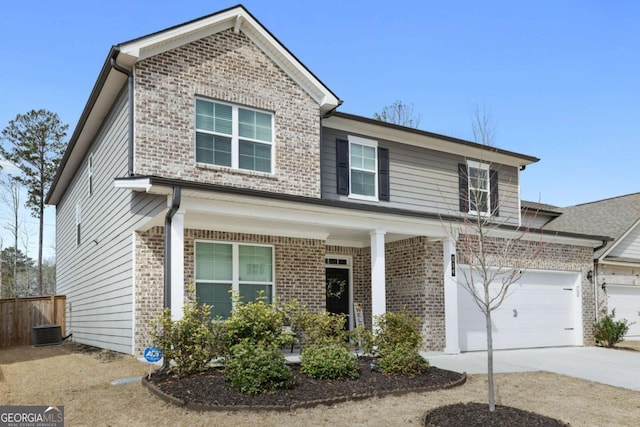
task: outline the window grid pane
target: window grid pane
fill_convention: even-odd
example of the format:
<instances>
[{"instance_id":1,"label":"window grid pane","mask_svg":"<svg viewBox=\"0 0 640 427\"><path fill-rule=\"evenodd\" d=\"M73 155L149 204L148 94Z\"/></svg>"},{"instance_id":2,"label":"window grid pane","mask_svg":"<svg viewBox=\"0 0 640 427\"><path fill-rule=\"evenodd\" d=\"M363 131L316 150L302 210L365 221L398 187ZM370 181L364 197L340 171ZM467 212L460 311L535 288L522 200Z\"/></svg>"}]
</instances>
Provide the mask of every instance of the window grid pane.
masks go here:
<instances>
[{"instance_id":1,"label":"window grid pane","mask_svg":"<svg viewBox=\"0 0 640 427\"><path fill-rule=\"evenodd\" d=\"M244 169L265 172L271 172L271 146L267 144L256 143L248 141L241 140L239 147L239 168Z\"/></svg>"},{"instance_id":2,"label":"window grid pane","mask_svg":"<svg viewBox=\"0 0 640 427\"><path fill-rule=\"evenodd\" d=\"M231 291L232 287L231 283L221 284L215 284L196 282L196 300L201 304L206 304L212 306L211 315L212 318L218 317L227 318L231 315L232 307L232 299L230 291Z\"/></svg>"},{"instance_id":3,"label":"window grid pane","mask_svg":"<svg viewBox=\"0 0 640 427\"><path fill-rule=\"evenodd\" d=\"M351 170L351 193L360 195L371 196L375 196L375 173L368 172L355 170Z\"/></svg>"},{"instance_id":4,"label":"window grid pane","mask_svg":"<svg viewBox=\"0 0 640 427\"><path fill-rule=\"evenodd\" d=\"M232 280L232 244L225 244L202 242L196 242L196 280Z\"/></svg>"},{"instance_id":5,"label":"window grid pane","mask_svg":"<svg viewBox=\"0 0 640 427\"><path fill-rule=\"evenodd\" d=\"M265 297L265 303L272 303L272 285L252 284L240 284L239 289L242 301L246 303L247 302L257 301L261 290L262 292L262 296Z\"/></svg>"},{"instance_id":6,"label":"window grid pane","mask_svg":"<svg viewBox=\"0 0 640 427\"><path fill-rule=\"evenodd\" d=\"M253 246L239 245L239 281L271 282L273 280L272 275L273 266L272 263L272 247Z\"/></svg>"},{"instance_id":7,"label":"window grid pane","mask_svg":"<svg viewBox=\"0 0 640 427\"><path fill-rule=\"evenodd\" d=\"M255 139L267 142L271 142L272 139L271 118L270 114L239 108L238 110L239 114L239 136L241 137Z\"/></svg>"}]
</instances>

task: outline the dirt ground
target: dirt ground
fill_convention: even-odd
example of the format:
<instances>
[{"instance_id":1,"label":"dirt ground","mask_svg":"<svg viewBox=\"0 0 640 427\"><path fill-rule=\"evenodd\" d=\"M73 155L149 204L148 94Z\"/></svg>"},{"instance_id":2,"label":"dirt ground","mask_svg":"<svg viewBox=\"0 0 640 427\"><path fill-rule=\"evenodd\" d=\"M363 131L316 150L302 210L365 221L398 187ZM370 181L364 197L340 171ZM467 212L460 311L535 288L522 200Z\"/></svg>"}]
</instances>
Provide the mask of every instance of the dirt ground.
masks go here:
<instances>
[{"instance_id":1,"label":"dirt ground","mask_svg":"<svg viewBox=\"0 0 640 427\"><path fill-rule=\"evenodd\" d=\"M64 405L66 425L73 426L181 426L243 426L247 425L274 426L379 426L418 425L425 411L445 404L486 400L486 376L477 375L470 376L466 384L455 389L380 398L281 413L275 412L194 412L165 403L151 394L139 383L111 386L113 379L145 375L148 367L132 357L108 352L90 353L74 352L72 345L66 344L61 346L43 347L22 347L0 351L0 405ZM532 411L568 422L573 426L636 426L640 417L640 392L617 388L544 372L496 375L498 403Z\"/></svg>"}]
</instances>

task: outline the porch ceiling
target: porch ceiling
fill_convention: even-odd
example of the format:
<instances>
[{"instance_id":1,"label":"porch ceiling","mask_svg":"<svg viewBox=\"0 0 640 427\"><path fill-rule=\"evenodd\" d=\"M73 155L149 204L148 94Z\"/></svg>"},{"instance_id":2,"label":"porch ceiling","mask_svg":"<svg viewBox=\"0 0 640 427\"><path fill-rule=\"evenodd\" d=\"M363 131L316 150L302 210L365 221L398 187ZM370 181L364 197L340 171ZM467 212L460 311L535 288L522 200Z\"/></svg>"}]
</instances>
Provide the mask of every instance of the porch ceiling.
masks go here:
<instances>
[{"instance_id":1,"label":"porch ceiling","mask_svg":"<svg viewBox=\"0 0 640 427\"><path fill-rule=\"evenodd\" d=\"M250 199L227 195L219 195L215 198L201 198L190 192L184 192L179 212L184 214L184 229L198 229L325 240L328 245L356 247L369 247L371 240L370 233L375 230L385 231L385 243L421 235L430 236L437 241L446 235L441 223L413 218L400 217L324 207L313 206L269 200ZM144 225L143 229L164 225L165 211L152 218Z\"/></svg>"}]
</instances>

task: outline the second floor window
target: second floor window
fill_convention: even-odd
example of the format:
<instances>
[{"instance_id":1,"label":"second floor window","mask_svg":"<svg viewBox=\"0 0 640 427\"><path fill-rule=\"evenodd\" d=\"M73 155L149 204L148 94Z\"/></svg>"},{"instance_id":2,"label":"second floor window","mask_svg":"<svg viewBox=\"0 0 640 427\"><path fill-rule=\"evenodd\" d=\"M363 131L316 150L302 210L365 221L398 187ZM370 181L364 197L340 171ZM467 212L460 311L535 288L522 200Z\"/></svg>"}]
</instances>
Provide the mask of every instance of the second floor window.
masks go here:
<instances>
[{"instance_id":1,"label":"second floor window","mask_svg":"<svg viewBox=\"0 0 640 427\"><path fill-rule=\"evenodd\" d=\"M473 162L468 162L469 192L469 205L470 212L485 214L489 214L489 196L490 192L489 173L489 165Z\"/></svg>"},{"instance_id":2,"label":"second floor window","mask_svg":"<svg viewBox=\"0 0 640 427\"><path fill-rule=\"evenodd\" d=\"M196 99L196 162L247 170L271 173L273 169L272 161L273 155L273 114L228 104L201 99Z\"/></svg>"},{"instance_id":3,"label":"second floor window","mask_svg":"<svg viewBox=\"0 0 640 427\"><path fill-rule=\"evenodd\" d=\"M377 198L377 161L376 157L377 147L373 145L350 142L350 171L351 195L361 196Z\"/></svg>"},{"instance_id":4,"label":"second floor window","mask_svg":"<svg viewBox=\"0 0 640 427\"><path fill-rule=\"evenodd\" d=\"M469 160L465 163L460 163L458 166L460 197L460 211L472 214L487 216L499 216L498 170L490 168L489 164Z\"/></svg>"},{"instance_id":5,"label":"second floor window","mask_svg":"<svg viewBox=\"0 0 640 427\"><path fill-rule=\"evenodd\" d=\"M90 154L88 158L87 172L88 176L88 187L89 195L90 197L93 193L93 154Z\"/></svg>"}]
</instances>

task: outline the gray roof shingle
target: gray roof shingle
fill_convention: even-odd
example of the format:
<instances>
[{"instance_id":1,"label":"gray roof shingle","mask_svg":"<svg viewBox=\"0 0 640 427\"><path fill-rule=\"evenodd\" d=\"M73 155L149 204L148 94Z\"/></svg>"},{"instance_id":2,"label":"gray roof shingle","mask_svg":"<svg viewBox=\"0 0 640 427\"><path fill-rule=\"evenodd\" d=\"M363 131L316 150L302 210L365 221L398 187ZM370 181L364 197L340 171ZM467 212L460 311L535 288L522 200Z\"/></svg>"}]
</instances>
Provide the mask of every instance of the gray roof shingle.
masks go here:
<instances>
[{"instance_id":1,"label":"gray roof shingle","mask_svg":"<svg viewBox=\"0 0 640 427\"><path fill-rule=\"evenodd\" d=\"M563 214L543 226L546 230L603 235L609 236L617 240L621 237L640 220L640 193L635 193L562 208L558 209ZM596 258L600 256L611 244L595 253Z\"/></svg>"}]
</instances>

